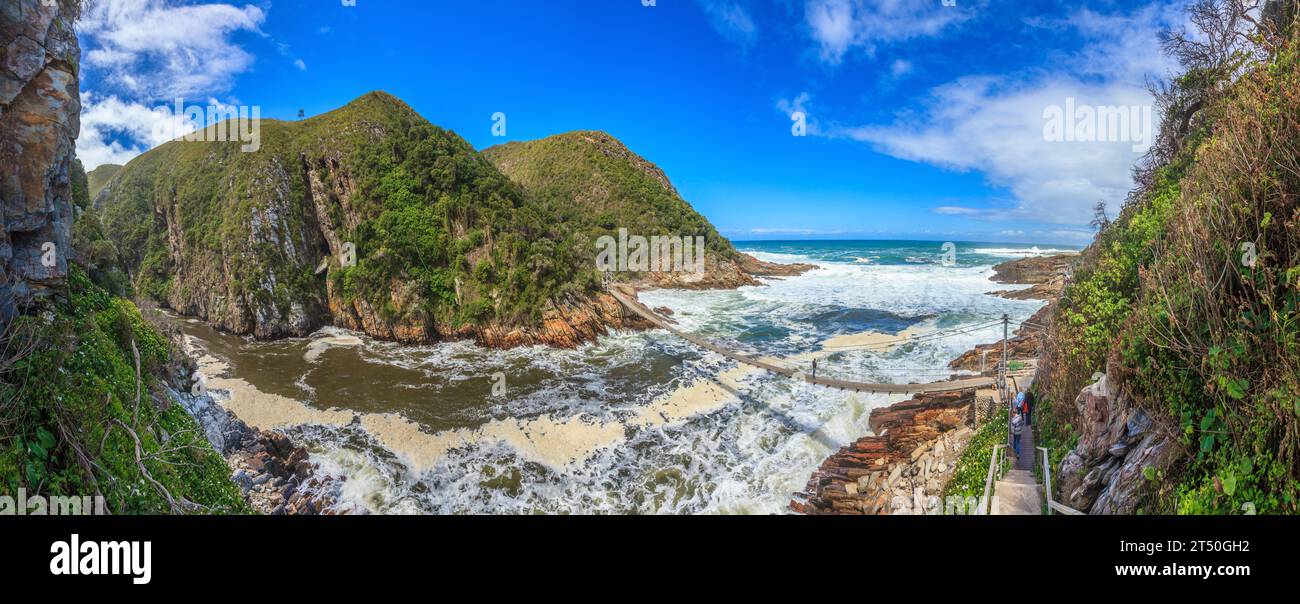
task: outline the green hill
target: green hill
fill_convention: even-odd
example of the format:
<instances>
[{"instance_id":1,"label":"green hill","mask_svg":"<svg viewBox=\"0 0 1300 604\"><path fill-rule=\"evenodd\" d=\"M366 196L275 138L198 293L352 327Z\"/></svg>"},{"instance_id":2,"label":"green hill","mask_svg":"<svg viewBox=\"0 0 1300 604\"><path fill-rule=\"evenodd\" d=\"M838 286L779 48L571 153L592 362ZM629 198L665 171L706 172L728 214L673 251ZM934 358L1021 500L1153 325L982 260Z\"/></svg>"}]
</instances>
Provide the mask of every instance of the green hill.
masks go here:
<instances>
[{"instance_id":1,"label":"green hill","mask_svg":"<svg viewBox=\"0 0 1300 604\"><path fill-rule=\"evenodd\" d=\"M111 164L104 164L99 166L87 173L89 197L93 200L103 189L122 167L121 165Z\"/></svg>"},{"instance_id":2,"label":"green hill","mask_svg":"<svg viewBox=\"0 0 1300 604\"><path fill-rule=\"evenodd\" d=\"M458 135L430 124L399 99L376 91L332 112L296 123L262 120L260 150L242 153L240 142L169 142L135 159L122 169L101 201L104 227L120 251L137 291L186 314L197 315L226 330L265 338L305 334L331 321L387 338L413 342L474 335L484 329L539 326L549 308L586 302L598 287L597 276L581 259L576 241L550 209L527 203L521 191ZM349 243L355 245L355 266L343 266Z\"/></svg>"},{"instance_id":3,"label":"green hill","mask_svg":"<svg viewBox=\"0 0 1300 604\"><path fill-rule=\"evenodd\" d=\"M484 155L531 196L570 224L577 226L594 239L601 235L616 235L619 228L643 235L670 234L684 236L704 235L709 253L732 260L738 255L729 241L721 237L710 223L683 199L660 168L631 151L621 142L606 133L594 131L575 131L534 141L509 143L485 149Z\"/></svg>"},{"instance_id":4,"label":"green hill","mask_svg":"<svg viewBox=\"0 0 1300 604\"><path fill-rule=\"evenodd\" d=\"M621 228L634 235L690 237L703 236L706 244L706 271L703 277L679 273L629 274L615 277L642 281L651 285L675 287L730 287L756 283L752 275L789 274L807 267L785 268L760 262L737 251L709 222L685 201L659 167L628 149L623 143L606 133L595 131L575 131L529 142L513 142L489 148L483 152L501 171L521 186L529 198L577 230L590 247L602 235L617 236Z\"/></svg>"}]
</instances>

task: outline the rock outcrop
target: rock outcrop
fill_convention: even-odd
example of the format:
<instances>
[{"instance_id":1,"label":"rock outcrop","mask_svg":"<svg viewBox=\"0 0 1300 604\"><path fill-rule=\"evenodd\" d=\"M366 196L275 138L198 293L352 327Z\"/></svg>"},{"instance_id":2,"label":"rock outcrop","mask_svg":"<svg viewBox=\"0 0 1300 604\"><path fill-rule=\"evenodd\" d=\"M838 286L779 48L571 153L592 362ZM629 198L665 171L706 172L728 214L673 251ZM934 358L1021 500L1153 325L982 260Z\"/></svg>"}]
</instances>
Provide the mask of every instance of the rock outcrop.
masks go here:
<instances>
[{"instance_id":1,"label":"rock outcrop","mask_svg":"<svg viewBox=\"0 0 1300 604\"><path fill-rule=\"evenodd\" d=\"M341 485L332 477L321 475L307 450L294 444L288 436L278 432L258 429L248 425L218 403L206 392L197 395L167 387L166 393L169 399L181 405L197 422L216 451L224 456L233 470L231 478L253 508L264 514L312 515L333 513Z\"/></svg>"},{"instance_id":2,"label":"rock outcrop","mask_svg":"<svg viewBox=\"0 0 1300 604\"><path fill-rule=\"evenodd\" d=\"M1046 257L1039 256L1016 259L996 265L993 269L995 273L991 279L994 283L1032 285L1027 289L996 292L1000 297L1023 300L1030 299L1053 300L1058 298L1062 292L1072 266L1078 258L1078 254L1060 254Z\"/></svg>"},{"instance_id":3,"label":"rock outcrop","mask_svg":"<svg viewBox=\"0 0 1300 604\"><path fill-rule=\"evenodd\" d=\"M1036 359L1041 348L1042 326L1046 325L1055 312L1055 305L1062 292L1072 266L1077 258L1077 254L1061 254L1053 256L1021 258L996 265L991 280L1004 284L1031 285L1028 289L993 292L991 294L1010 299L1025 300L1045 300L1049 303L1040 309L1021 327L1017 329L1007 343L1008 355L1011 360L1026 361ZM988 375L995 373L1002 351L1002 342L991 343L978 345L950 362L949 369L982 372Z\"/></svg>"},{"instance_id":4,"label":"rock outcrop","mask_svg":"<svg viewBox=\"0 0 1300 604\"><path fill-rule=\"evenodd\" d=\"M829 514L862 515L942 513L944 508L940 500L947 478L974 433L971 426L975 391L964 391L920 395L889 407L873 410L869 422L874 435L861 438L829 457L812 476L804 492L794 494L789 508L798 513L820 515Z\"/></svg>"},{"instance_id":5,"label":"rock outcrop","mask_svg":"<svg viewBox=\"0 0 1300 604\"><path fill-rule=\"evenodd\" d=\"M1153 478L1167 474L1169 470L1186 458L1187 454L1175 435L1160 430L1146 413L1132 405L1124 393L1113 393L1105 375L1082 391L1074 402L1080 418L1079 438L1076 448L1061 461L1056 479L1060 502L1070 507L1093 514L1134 514L1139 510Z\"/></svg>"},{"instance_id":6,"label":"rock outcrop","mask_svg":"<svg viewBox=\"0 0 1300 604\"><path fill-rule=\"evenodd\" d=\"M80 50L72 24L78 15L78 3L71 0L6 0L0 10L0 210L4 228L0 228L0 324L35 298L45 296L62 285L67 274L73 212L71 170L80 123L78 69Z\"/></svg>"}]
</instances>

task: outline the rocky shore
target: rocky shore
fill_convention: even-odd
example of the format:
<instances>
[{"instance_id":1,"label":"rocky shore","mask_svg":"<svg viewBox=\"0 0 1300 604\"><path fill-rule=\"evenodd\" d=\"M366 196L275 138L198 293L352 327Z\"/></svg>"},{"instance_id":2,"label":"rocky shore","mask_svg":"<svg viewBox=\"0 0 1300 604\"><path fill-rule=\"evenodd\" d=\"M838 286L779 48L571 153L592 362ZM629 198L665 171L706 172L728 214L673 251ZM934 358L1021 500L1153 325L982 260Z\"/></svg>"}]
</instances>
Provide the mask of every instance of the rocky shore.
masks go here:
<instances>
[{"instance_id":1,"label":"rocky shore","mask_svg":"<svg viewBox=\"0 0 1300 604\"><path fill-rule=\"evenodd\" d=\"M970 390L920 395L888 407L873 410L868 423L873 434L859 439L830 456L813 475L804 491L795 494L788 508L797 513L858 515L970 513L972 502L960 502L955 507L942 500L943 489L961 454L992 407L991 392ZM1039 355L1041 330L1036 325L1044 325L1065 285L1075 254L1017 259L994 266L993 282L1032 286L1027 289L989 293L1013 299L1040 299L1049 301L1007 342L1010 359L1032 363ZM995 374L1003 343L982 344L949 362L949 369ZM1091 486L1082 490L1096 492Z\"/></svg>"},{"instance_id":2,"label":"rocky shore","mask_svg":"<svg viewBox=\"0 0 1300 604\"><path fill-rule=\"evenodd\" d=\"M826 460L811 478L804 492L795 494L789 506L794 512L808 514L876 515L925 513L937 510L947 478L973 434L976 390L920 395L892 406L873 410L869 422L874 435L864 437L843 448Z\"/></svg>"},{"instance_id":3,"label":"rocky shore","mask_svg":"<svg viewBox=\"0 0 1300 604\"><path fill-rule=\"evenodd\" d=\"M318 475L318 467L312 463L308 450L293 444L290 438L281 433L251 427L223 407L207 391L196 395L168 387L168 398L184 407L203 429L214 449L223 455L233 470L231 480L237 485L250 505L261 513L300 515L331 514L341 485L329 477Z\"/></svg>"}]
</instances>

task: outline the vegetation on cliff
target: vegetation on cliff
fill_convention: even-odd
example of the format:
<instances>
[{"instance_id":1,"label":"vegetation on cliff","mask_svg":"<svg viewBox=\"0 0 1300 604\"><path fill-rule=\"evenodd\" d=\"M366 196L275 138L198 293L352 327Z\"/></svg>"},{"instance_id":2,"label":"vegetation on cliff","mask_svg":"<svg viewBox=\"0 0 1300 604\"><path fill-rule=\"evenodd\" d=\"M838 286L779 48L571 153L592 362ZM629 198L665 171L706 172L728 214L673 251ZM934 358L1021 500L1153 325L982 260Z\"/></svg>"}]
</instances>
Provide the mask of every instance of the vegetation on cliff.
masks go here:
<instances>
[{"instance_id":1,"label":"vegetation on cliff","mask_svg":"<svg viewBox=\"0 0 1300 604\"><path fill-rule=\"evenodd\" d=\"M1139 184L1117 220L1105 228L1085 252L1058 306L1039 381L1042 440L1057 448L1073 447L1079 419L1073 401L1096 372L1106 371L1119 392L1179 440L1186 451L1182 461L1165 474L1147 472L1149 486L1141 511L1191 513L1300 512L1300 162L1300 43L1294 0L1269 2L1250 31L1229 0L1203 0L1193 6L1193 21L1210 40L1174 33L1168 37L1167 48L1188 71L1157 95L1165 119L1156 145L1137 172Z\"/></svg>"},{"instance_id":2,"label":"vegetation on cliff","mask_svg":"<svg viewBox=\"0 0 1300 604\"><path fill-rule=\"evenodd\" d=\"M122 269L116 246L104 235L104 228L97 213L92 210L93 188L80 160L74 160L70 175L72 182L72 199L76 216L72 228L73 260L84 268L91 280L97 285L113 295L127 297L132 295L130 279Z\"/></svg>"},{"instance_id":3,"label":"vegetation on cliff","mask_svg":"<svg viewBox=\"0 0 1300 604\"><path fill-rule=\"evenodd\" d=\"M78 267L69 274L67 296L44 312L17 318L0 339L0 410L0 494L16 497L20 488L31 496L83 496L102 494L111 514L183 512L240 513L249 511L238 489L229 479L230 468L205 438L203 431L181 406L169 404L162 380L177 358L166 337L144 321L133 303L100 290Z\"/></svg>"},{"instance_id":4,"label":"vegetation on cliff","mask_svg":"<svg viewBox=\"0 0 1300 604\"><path fill-rule=\"evenodd\" d=\"M88 189L89 198L93 200L108 184L111 179L123 166L115 164L104 164L99 166L87 173L88 181L87 185Z\"/></svg>"},{"instance_id":5,"label":"vegetation on cliff","mask_svg":"<svg viewBox=\"0 0 1300 604\"><path fill-rule=\"evenodd\" d=\"M1000 406L989 421L981 426L962 453L944 488L943 496L946 501L950 497L975 498L983 497L993 446L1007 443L1009 413L1006 407Z\"/></svg>"},{"instance_id":6,"label":"vegetation on cliff","mask_svg":"<svg viewBox=\"0 0 1300 604\"><path fill-rule=\"evenodd\" d=\"M188 314L199 315L228 330L266 337L306 333L329 321L330 309L360 308L363 324L373 316L385 323L411 325L426 333L432 325L530 324L540 321L547 306L570 295L591 293L599 282L580 260L575 240L546 208L526 203L522 192L459 136L430 124L397 98L376 91L336 111L299 122L262 121L260 151L243 153L239 142L170 142L133 160L119 173L102 201L104 224L122 253L139 291ZM329 265L329 285L314 273L324 259ZM348 243L355 246L355 266L344 266Z\"/></svg>"}]
</instances>

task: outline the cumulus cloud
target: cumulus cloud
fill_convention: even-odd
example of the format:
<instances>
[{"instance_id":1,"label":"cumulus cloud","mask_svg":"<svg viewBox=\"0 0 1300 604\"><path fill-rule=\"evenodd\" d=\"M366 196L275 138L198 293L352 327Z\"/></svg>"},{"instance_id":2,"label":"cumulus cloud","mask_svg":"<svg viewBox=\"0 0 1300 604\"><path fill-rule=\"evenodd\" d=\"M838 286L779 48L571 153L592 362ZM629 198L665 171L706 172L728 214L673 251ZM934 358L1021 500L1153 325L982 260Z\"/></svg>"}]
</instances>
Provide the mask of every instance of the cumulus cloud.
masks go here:
<instances>
[{"instance_id":1,"label":"cumulus cloud","mask_svg":"<svg viewBox=\"0 0 1300 604\"><path fill-rule=\"evenodd\" d=\"M223 116L228 112L238 108L210 97L206 103L187 103L181 107L170 104L148 105L144 103L125 100L114 95L102 96L92 92L83 92L82 97L81 130L76 142L77 154L88 171L103 164L125 164L136 156L159 145L178 138L204 127L209 116ZM186 110L200 112L199 116L186 116Z\"/></svg>"},{"instance_id":2,"label":"cumulus cloud","mask_svg":"<svg viewBox=\"0 0 1300 604\"><path fill-rule=\"evenodd\" d=\"M819 48L819 55L822 61L832 65L839 64L852 49L860 49L869 55L874 54L878 45L903 41L913 38L935 36L948 27L969 19L978 7L965 5L948 7L938 3L913 0L806 0L804 17L810 35Z\"/></svg>"},{"instance_id":3,"label":"cumulus cloud","mask_svg":"<svg viewBox=\"0 0 1300 604\"><path fill-rule=\"evenodd\" d=\"M218 93L230 90L235 76L251 67L254 57L230 39L236 32L250 32L258 35L266 14L257 6L238 7L230 4L197 4L175 5L162 0L116 0L112 2L93 3L80 23L80 33L88 48L84 54L86 65L97 71L102 81L120 92L150 98Z\"/></svg>"},{"instance_id":4,"label":"cumulus cloud","mask_svg":"<svg viewBox=\"0 0 1300 604\"><path fill-rule=\"evenodd\" d=\"M88 171L103 164L123 164L162 141L153 141L150 135L157 117L150 108L142 104L124 101L114 96L100 98L92 92L84 92L82 96L81 131L76 143L77 153Z\"/></svg>"},{"instance_id":5,"label":"cumulus cloud","mask_svg":"<svg viewBox=\"0 0 1300 604\"><path fill-rule=\"evenodd\" d=\"M84 76L93 78L93 86L84 86L81 134L77 142L78 155L89 170L104 163L122 163L168 140L175 134L157 126L170 120L171 104L175 98L209 98L208 105L220 105L212 97L231 90L235 77L253 67L254 57L233 40L239 32L265 37L260 28L266 18L262 8L219 3L198 4L164 0L115 0L90 4L78 27L83 53ZM305 63L299 62L298 69L306 69Z\"/></svg>"},{"instance_id":6,"label":"cumulus cloud","mask_svg":"<svg viewBox=\"0 0 1300 604\"><path fill-rule=\"evenodd\" d=\"M1014 75L968 76L930 90L919 112L900 114L893 123L851 126L839 124L822 128L823 135L857 139L888 155L959 171L980 171L992 185L1009 189L1016 200L1009 206L990 209L943 207L933 211L994 220L1014 219L1067 224L1086 224L1097 200L1116 208L1131 188L1131 166L1140 155L1132 141L1066 142L1051 140L1044 131L1049 108L1061 108L1070 102L1082 107L1145 107L1151 104L1144 77L1170 74L1173 66L1164 59L1159 47L1158 32L1179 13L1154 6L1128 14L1105 16L1085 10L1053 25L1071 29L1087 41L1079 51L1058 61L1052 68ZM1080 231L1051 234L1081 239ZM1154 122L1144 125L1154 131Z\"/></svg>"},{"instance_id":7,"label":"cumulus cloud","mask_svg":"<svg viewBox=\"0 0 1300 604\"><path fill-rule=\"evenodd\" d=\"M697 0L697 2L708 16L712 25L718 32L731 41L744 46L751 46L758 38L758 28L746 9L736 0Z\"/></svg>"}]
</instances>

